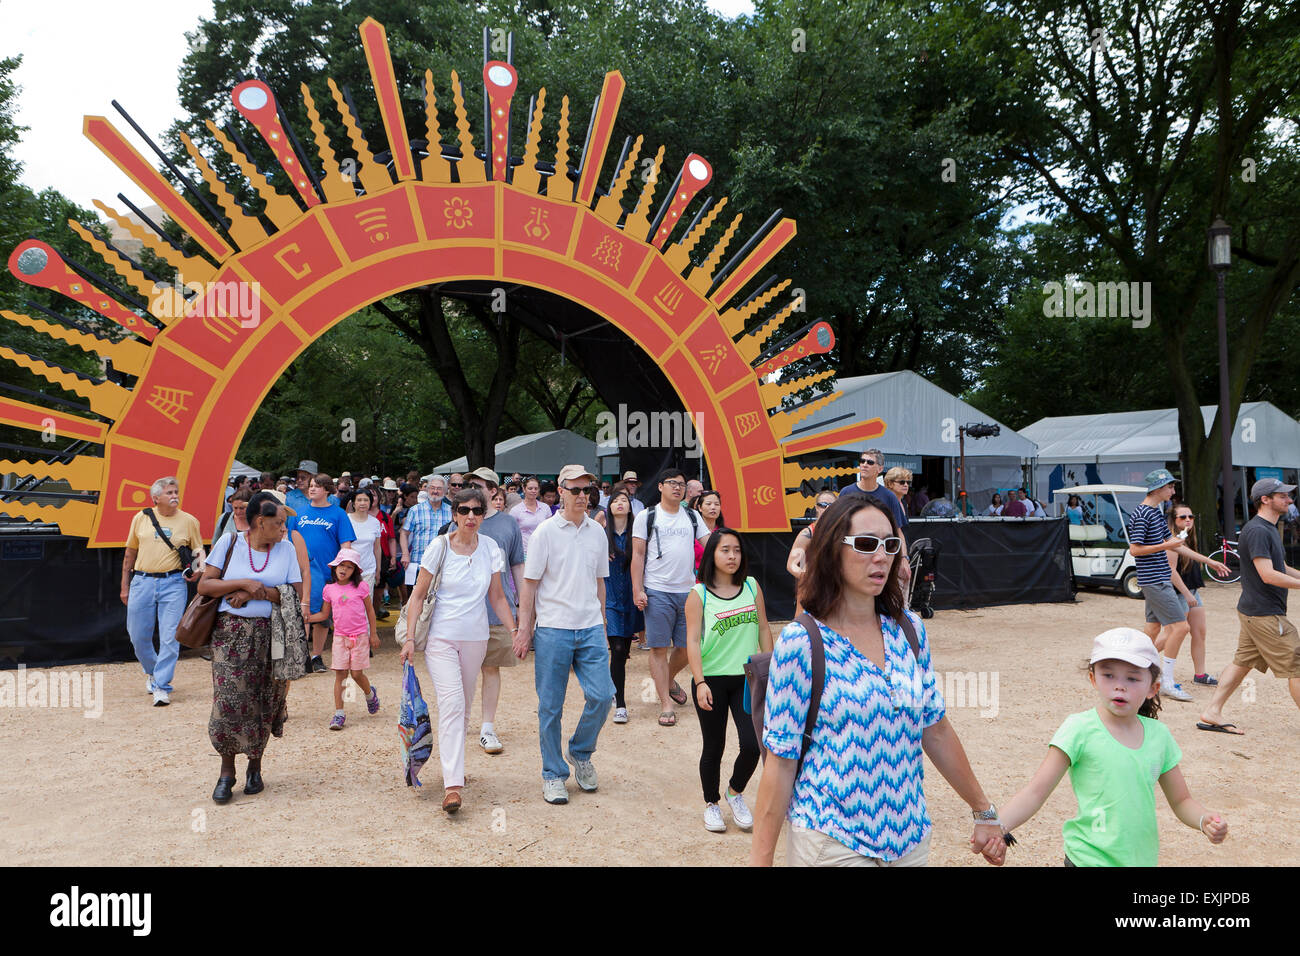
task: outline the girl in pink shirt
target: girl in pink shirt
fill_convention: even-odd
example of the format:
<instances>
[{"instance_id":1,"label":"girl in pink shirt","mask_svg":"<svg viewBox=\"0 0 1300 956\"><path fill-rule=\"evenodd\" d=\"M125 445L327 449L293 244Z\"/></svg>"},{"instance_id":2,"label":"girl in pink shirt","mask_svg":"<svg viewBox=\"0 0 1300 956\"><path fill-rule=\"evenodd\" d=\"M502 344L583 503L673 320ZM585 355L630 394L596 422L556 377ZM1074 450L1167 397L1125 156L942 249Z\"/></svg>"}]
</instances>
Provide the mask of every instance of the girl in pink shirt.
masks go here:
<instances>
[{"instance_id":1,"label":"girl in pink shirt","mask_svg":"<svg viewBox=\"0 0 1300 956\"><path fill-rule=\"evenodd\" d=\"M379 646L376 622L369 588L362 578L360 570L361 556L352 548L343 548L329 566L333 568L333 579L323 587L321 611L307 618L311 623L328 621L332 614L334 633L330 668L335 671L334 699L336 710L329 724L330 730L342 730L345 722L343 690L348 673L366 697L368 712L373 715L380 709L377 693L364 674L370 663L371 648Z\"/></svg>"}]
</instances>

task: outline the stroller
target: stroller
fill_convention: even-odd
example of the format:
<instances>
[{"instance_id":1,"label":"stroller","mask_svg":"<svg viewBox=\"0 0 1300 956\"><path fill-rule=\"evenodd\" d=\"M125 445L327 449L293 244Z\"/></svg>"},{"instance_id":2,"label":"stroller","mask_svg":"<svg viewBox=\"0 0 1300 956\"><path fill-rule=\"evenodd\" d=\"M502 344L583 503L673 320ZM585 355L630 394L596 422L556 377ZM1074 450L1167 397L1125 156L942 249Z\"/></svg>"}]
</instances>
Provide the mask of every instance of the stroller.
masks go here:
<instances>
[{"instance_id":1,"label":"stroller","mask_svg":"<svg viewBox=\"0 0 1300 956\"><path fill-rule=\"evenodd\" d=\"M929 538L919 538L911 543L908 555L912 573L908 589L907 607L916 612L925 620L934 616L932 600L935 589L938 557L941 551L940 546Z\"/></svg>"}]
</instances>

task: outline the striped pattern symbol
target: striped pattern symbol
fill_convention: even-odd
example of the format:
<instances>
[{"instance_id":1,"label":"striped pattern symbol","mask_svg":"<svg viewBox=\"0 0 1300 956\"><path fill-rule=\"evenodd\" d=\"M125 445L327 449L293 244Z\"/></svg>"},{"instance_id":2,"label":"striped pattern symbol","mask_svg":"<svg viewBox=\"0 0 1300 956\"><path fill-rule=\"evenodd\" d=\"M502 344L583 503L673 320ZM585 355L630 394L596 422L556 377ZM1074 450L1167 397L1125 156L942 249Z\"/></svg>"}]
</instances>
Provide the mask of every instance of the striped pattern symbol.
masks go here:
<instances>
[{"instance_id":1,"label":"striped pattern symbol","mask_svg":"<svg viewBox=\"0 0 1300 956\"><path fill-rule=\"evenodd\" d=\"M944 703L932 669L927 637L920 618L908 611L919 638L921 657L919 666L900 627L891 618L881 617L888 672L883 672L844 637L819 620L825 648L826 668L825 685L810 749L795 786L789 819L831 836L860 854L892 862L922 842L931 827L923 790L922 730L944 718ZM811 647L807 631L794 621L784 629L775 646L769 673L763 743L776 756L797 760L811 695Z\"/></svg>"},{"instance_id":2,"label":"striped pattern symbol","mask_svg":"<svg viewBox=\"0 0 1300 956\"><path fill-rule=\"evenodd\" d=\"M1129 517L1128 530L1130 540L1133 544L1150 545L1163 543L1170 536L1166 518L1160 510L1144 504L1137 504L1132 510ZM1171 573L1166 552L1158 552L1135 558L1139 586L1146 586L1171 581Z\"/></svg>"}]
</instances>

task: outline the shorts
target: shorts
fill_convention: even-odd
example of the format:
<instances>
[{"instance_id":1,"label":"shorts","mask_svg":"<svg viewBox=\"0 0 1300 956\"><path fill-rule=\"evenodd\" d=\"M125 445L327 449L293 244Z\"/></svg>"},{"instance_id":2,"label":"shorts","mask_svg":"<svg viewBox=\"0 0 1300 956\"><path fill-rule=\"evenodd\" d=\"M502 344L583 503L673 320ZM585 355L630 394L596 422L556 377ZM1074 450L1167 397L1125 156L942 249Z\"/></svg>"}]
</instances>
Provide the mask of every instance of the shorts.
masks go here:
<instances>
[{"instance_id":1,"label":"shorts","mask_svg":"<svg viewBox=\"0 0 1300 956\"><path fill-rule=\"evenodd\" d=\"M368 668L370 661L370 643L368 634L351 637L345 636L336 632L333 637L330 669L338 671L362 671Z\"/></svg>"},{"instance_id":2,"label":"shorts","mask_svg":"<svg viewBox=\"0 0 1300 956\"><path fill-rule=\"evenodd\" d=\"M648 603L644 613L645 623L646 645L651 648L686 648L686 629L685 606L689 591L679 593L658 591L646 588Z\"/></svg>"},{"instance_id":3,"label":"shorts","mask_svg":"<svg viewBox=\"0 0 1300 956\"><path fill-rule=\"evenodd\" d=\"M1146 610L1145 618L1148 623L1158 623L1163 626L1186 621L1186 606L1180 599L1181 597L1169 581L1156 584L1142 586Z\"/></svg>"},{"instance_id":4,"label":"shorts","mask_svg":"<svg viewBox=\"0 0 1300 956\"><path fill-rule=\"evenodd\" d=\"M788 866L867 866L890 867L918 867L927 865L932 833L928 833L918 845L897 859L889 861L860 854L828 835L799 823L791 822L787 840Z\"/></svg>"},{"instance_id":5,"label":"shorts","mask_svg":"<svg viewBox=\"0 0 1300 956\"><path fill-rule=\"evenodd\" d=\"M513 636L508 628L501 626L491 626L489 630L489 635L485 657L481 666L504 667L512 667L520 662L513 652Z\"/></svg>"},{"instance_id":6,"label":"shorts","mask_svg":"<svg viewBox=\"0 0 1300 956\"><path fill-rule=\"evenodd\" d=\"M1295 626L1284 616L1248 616L1237 612L1241 624L1238 647L1233 659L1235 665L1265 672L1271 669L1275 677L1287 679L1300 677L1300 634Z\"/></svg>"},{"instance_id":7,"label":"shorts","mask_svg":"<svg viewBox=\"0 0 1300 956\"><path fill-rule=\"evenodd\" d=\"M1180 605L1183 609L1185 617L1192 607L1203 607L1203 602L1197 589L1190 592L1195 604L1190 605L1180 592L1178 598Z\"/></svg>"}]
</instances>

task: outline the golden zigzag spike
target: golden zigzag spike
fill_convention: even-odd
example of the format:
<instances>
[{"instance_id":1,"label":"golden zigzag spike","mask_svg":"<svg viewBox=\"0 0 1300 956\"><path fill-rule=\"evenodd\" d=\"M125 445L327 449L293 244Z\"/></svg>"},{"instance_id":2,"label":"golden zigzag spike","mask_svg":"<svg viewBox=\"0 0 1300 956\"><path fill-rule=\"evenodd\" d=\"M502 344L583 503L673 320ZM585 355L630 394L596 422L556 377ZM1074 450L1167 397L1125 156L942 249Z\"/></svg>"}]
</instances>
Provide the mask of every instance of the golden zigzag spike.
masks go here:
<instances>
[{"instance_id":1,"label":"golden zigzag spike","mask_svg":"<svg viewBox=\"0 0 1300 956\"><path fill-rule=\"evenodd\" d=\"M462 183L478 183L486 181L486 172L483 162L476 157L461 85L457 72L453 70L451 74L451 83L461 157L457 164L457 172Z\"/></svg>"},{"instance_id":2,"label":"golden zigzag spike","mask_svg":"<svg viewBox=\"0 0 1300 956\"><path fill-rule=\"evenodd\" d=\"M792 280L786 279L742 307L729 309L721 313L720 319L728 335L735 336L739 334L750 320L779 294L791 285Z\"/></svg>"},{"instance_id":3,"label":"golden zigzag spike","mask_svg":"<svg viewBox=\"0 0 1300 956\"><path fill-rule=\"evenodd\" d=\"M203 179L230 221L229 233L240 248L246 250L266 239L269 235L258 219L249 216L235 200L229 190L187 134L181 131L180 139Z\"/></svg>"},{"instance_id":4,"label":"golden zigzag spike","mask_svg":"<svg viewBox=\"0 0 1300 956\"><path fill-rule=\"evenodd\" d=\"M153 284L128 260L76 220L69 219L66 224L97 253L104 262L110 266L129 284L147 300L153 295Z\"/></svg>"},{"instance_id":5,"label":"golden zigzag spike","mask_svg":"<svg viewBox=\"0 0 1300 956\"><path fill-rule=\"evenodd\" d=\"M77 331L61 325L6 310L0 310L1 317L77 347L86 352L111 360L115 369L136 376L141 374L149 356L149 347L137 340L128 338L116 343Z\"/></svg>"},{"instance_id":6,"label":"golden zigzag spike","mask_svg":"<svg viewBox=\"0 0 1300 956\"><path fill-rule=\"evenodd\" d=\"M536 168L539 152L542 122L545 99L545 88L541 87L538 93L525 146L523 163L512 171L512 184L534 194L539 190L542 176Z\"/></svg>"},{"instance_id":7,"label":"golden zigzag spike","mask_svg":"<svg viewBox=\"0 0 1300 956\"><path fill-rule=\"evenodd\" d=\"M22 352L0 345L0 358L22 367L60 387L89 401L92 412L116 420L132 394L127 390L113 383L88 381L65 369L55 366Z\"/></svg>"},{"instance_id":8,"label":"golden zigzag spike","mask_svg":"<svg viewBox=\"0 0 1300 956\"><path fill-rule=\"evenodd\" d=\"M206 120L205 124L209 131L226 152L265 203L264 213L278 229L283 229L302 215L301 210L293 201L277 192L238 147L210 120Z\"/></svg>"},{"instance_id":9,"label":"golden zigzag spike","mask_svg":"<svg viewBox=\"0 0 1300 956\"><path fill-rule=\"evenodd\" d=\"M824 381L834 378L836 371L832 369L817 374L775 383L760 383L759 387L760 399L766 408L775 408L779 406L784 398Z\"/></svg>"},{"instance_id":10,"label":"golden zigzag spike","mask_svg":"<svg viewBox=\"0 0 1300 956\"><path fill-rule=\"evenodd\" d=\"M858 468L852 465L844 467L806 467L787 462L782 465L782 472L783 484L786 488L799 486L805 481L809 481L836 476L845 476L858 473Z\"/></svg>"},{"instance_id":11,"label":"golden zigzag spike","mask_svg":"<svg viewBox=\"0 0 1300 956\"><path fill-rule=\"evenodd\" d=\"M686 279L692 286L702 294L706 293L712 283L712 276L718 266L725 251L743 219L743 214L738 214L728 227L703 264L693 269Z\"/></svg>"},{"instance_id":12,"label":"golden zigzag spike","mask_svg":"<svg viewBox=\"0 0 1300 956\"><path fill-rule=\"evenodd\" d=\"M609 223L616 225L623 216L624 210L621 204L621 200L628 184L643 142L643 137L638 135L624 163L611 186L609 194L598 199L595 212Z\"/></svg>"},{"instance_id":13,"label":"golden zigzag spike","mask_svg":"<svg viewBox=\"0 0 1300 956\"><path fill-rule=\"evenodd\" d=\"M779 442L790 434L795 424L839 398L845 393L841 391L830 391L791 412L778 412L769 417L773 433Z\"/></svg>"},{"instance_id":14,"label":"golden zigzag spike","mask_svg":"<svg viewBox=\"0 0 1300 956\"><path fill-rule=\"evenodd\" d=\"M793 519L805 517L810 504L815 501L815 496L809 495L797 491L785 494L785 506L787 518Z\"/></svg>"},{"instance_id":15,"label":"golden zigzag spike","mask_svg":"<svg viewBox=\"0 0 1300 956\"><path fill-rule=\"evenodd\" d=\"M21 477L28 477L45 480L66 481L71 488L79 490L98 490L102 479L104 459L85 456L78 456L68 463L14 461L0 460L0 474L15 474Z\"/></svg>"},{"instance_id":16,"label":"golden zigzag spike","mask_svg":"<svg viewBox=\"0 0 1300 956\"><path fill-rule=\"evenodd\" d=\"M425 88L427 156L421 162L421 177L424 182L447 183L452 182L450 162L442 156L441 132L437 116L437 100L432 70L426 69L425 76Z\"/></svg>"},{"instance_id":17,"label":"golden zigzag spike","mask_svg":"<svg viewBox=\"0 0 1300 956\"><path fill-rule=\"evenodd\" d=\"M795 309L797 302L791 302L751 332L740 338L737 344L737 350L745 361L752 364L765 344Z\"/></svg>"},{"instance_id":18,"label":"golden zigzag spike","mask_svg":"<svg viewBox=\"0 0 1300 956\"><path fill-rule=\"evenodd\" d=\"M0 513L31 521L40 521L57 524L64 535L89 538L94 522L98 505L90 502L67 501L60 507L30 504L22 504L16 501L0 501Z\"/></svg>"},{"instance_id":19,"label":"golden zigzag spike","mask_svg":"<svg viewBox=\"0 0 1300 956\"><path fill-rule=\"evenodd\" d=\"M656 153L650 173L646 180L635 208L627 217L624 223L623 230L626 234L640 240L646 240L651 228L649 217L652 207L653 197L658 185L666 147L661 145Z\"/></svg>"},{"instance_id":20,"label":"golden zigzag spike","mask_svg":"<svg viewBox=\"0 0 1300 956\"><path fill-rule=\"evenodd\" d=\"M351 143L359 165L358 178L367 193L373 193L392 185L392 180L385 169L377 164L365 138L349 108L339 87L331 77L326 79L336 106L337 111Z\"/></svg>"},{"instance_id":21,"label":"golden zigzag spike","mask_svg":"<svg viewBox=\"0 0 1300 956\"><path fill-rule=\"evenodd\" d=\"M327 202L339 202L348 200L356 197L356 189L343 175L313 97L306 83L302 83L300 87L301 94L306 108L318 155L322 162L323 174L320 180Z\"/></svg>"},{"instance_id":22,"label":"golden zigzag spike","mask_svg":"<svg viewBox=\"0 0 1300 956\"><path fill-rule=\"evenodd\" d=\"M672 243L664 253L665 259L672 269L680 274L690 265L689 253L705 234L720 212L728 203L727 197L723 197L706 214L704 218L677 243ZM728 331L729 336L736 333Z\"/></svg>"},{"instance_id":23,"label":"golden zigzag spike","mask_svg":"<svg viewBox=\"0 0 1300 956\"><path fill-rule=\"evenodd\" d=\"M197 256L186 256L139 223L122 215L96 198L92 203L120 227L170 265L188 280L206 283L216 274L216 268L207 259Z\"/></svg>"},{"instance_id":24,"label":"golden zigzag spike","mask_svg":"<svg viewBox=\"0 0 1300 956\"><path fill-rule=\"evenodd\" d=\"M572 201L574 184L568 179L569 165L569 99L567 95L562 97L554 163L555 173L547 183L547 197Z\"/></svg>"}]
</instances>

